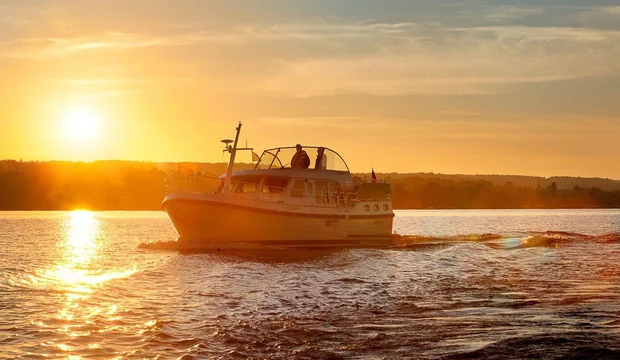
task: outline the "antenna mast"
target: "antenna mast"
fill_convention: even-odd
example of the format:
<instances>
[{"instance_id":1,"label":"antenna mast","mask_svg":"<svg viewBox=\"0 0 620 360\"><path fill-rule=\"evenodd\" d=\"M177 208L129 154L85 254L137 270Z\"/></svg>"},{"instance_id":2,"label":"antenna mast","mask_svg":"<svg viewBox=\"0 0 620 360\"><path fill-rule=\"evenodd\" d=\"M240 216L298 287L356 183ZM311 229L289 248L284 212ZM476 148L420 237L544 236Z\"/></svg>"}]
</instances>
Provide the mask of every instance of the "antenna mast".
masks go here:
<instances>
[{"instance_id":1,"label":"antenna mast","mask_svg":"<svg viewBox=\"0 0 620 360\"><path fill-rule=\"evenodd\" d=\"M225 185L222 192L226 193L230 192L230 187L231 179L233 171L234 164L237 148L238 141L242 125L240 121L236 130L236 136L232 148L228 145L228 151L231 153L229 163L227 168L227 172L225 181Z\"/></svg>"},{"instance_id":2,"label":"antenna mast","mask_svg":"<svg viewBox=\"0 0 620 360\"><path fill-rule=\"evenodd\" d=\"M236 154L240 150L251 150L252 152L253 148L247 147L247 139L245 148L239 148L237 147L242 124L240 120L238 126L236 129L236 136L234 141L229 139L224 139L220 141L226 146L223 152L228 152L231 154L226 174L225 183L222 192L225 193L229 193L231 189L231 182ZM231 142L233 145L231 146Z\"/></svg>"}]
</instances>

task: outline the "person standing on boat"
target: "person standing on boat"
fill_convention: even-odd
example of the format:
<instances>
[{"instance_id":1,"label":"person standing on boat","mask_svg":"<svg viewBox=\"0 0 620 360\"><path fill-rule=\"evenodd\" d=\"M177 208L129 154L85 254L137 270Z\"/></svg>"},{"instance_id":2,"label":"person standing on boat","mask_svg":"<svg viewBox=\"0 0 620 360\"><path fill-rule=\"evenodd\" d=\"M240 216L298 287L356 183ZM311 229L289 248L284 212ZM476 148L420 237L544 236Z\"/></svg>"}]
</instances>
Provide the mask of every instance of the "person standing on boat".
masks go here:
<instances>
[{"instance_id":1,"label":"person standing on boat","mask_svg":"<svg viewBox=\"0 0 620 360\"><path fill-rule=\"evenodd\" d=\"M315 169L318 170L324 170L326 169L327 161L326 155L324 154L325 148L321 147L320 146L317 150L317 157L315 163Z\"/></svg>"},{"instance_id":2,"label":"person standing on boat","mask_svg":"<svg viewBox=\"0 0 620 360\"><path fill-rule=\"evenodd\" d=\"M310 160L307 154L302 148L301 144L297 144L296 147L296 152L293 157L291 161L291 168L301 168L306 169L308 168L310 164Z\"/></svg>"}]
</instances>

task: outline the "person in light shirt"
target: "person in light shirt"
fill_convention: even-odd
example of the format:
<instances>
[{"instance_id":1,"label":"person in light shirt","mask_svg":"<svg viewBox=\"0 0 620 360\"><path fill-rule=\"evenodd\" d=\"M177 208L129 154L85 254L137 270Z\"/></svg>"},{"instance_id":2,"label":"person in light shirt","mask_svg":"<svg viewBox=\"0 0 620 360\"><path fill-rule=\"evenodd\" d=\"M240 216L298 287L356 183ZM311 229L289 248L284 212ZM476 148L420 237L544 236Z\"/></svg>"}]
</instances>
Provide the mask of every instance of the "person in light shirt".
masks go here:
<instances>
[{"instance_id":1,"label":"person in light shirt","mask_svg":"<svg viewBox=\"0 0 620 360\"><path fill-rule=\"evenodd\" d=\"M317 157L315 163L315 167L313 167L317 170L325 170L327 165L327 158L324 152L326 150L322 147L317 148Z\"/></svg>"}]
</instances>

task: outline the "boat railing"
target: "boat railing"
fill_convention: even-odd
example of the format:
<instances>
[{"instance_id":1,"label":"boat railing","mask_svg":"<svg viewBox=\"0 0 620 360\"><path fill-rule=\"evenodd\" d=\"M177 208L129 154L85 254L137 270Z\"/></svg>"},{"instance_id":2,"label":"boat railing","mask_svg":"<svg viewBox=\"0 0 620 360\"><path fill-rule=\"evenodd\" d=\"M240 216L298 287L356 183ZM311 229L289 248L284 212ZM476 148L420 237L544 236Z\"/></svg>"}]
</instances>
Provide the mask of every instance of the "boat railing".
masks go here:
<instances>
[{"instance_id":1,"label":"boat railing","mask_svg":"<svg viewBox=\"0 0 620 360\"><path fill-rule=\"evenodd\" d=\"M330 191L309 190L305 187L300 189L236 180L232 180L231 185L232 193L246 196L246 200L255 200L268 202L307 203L308 199L313 198L316 206L352 206L356 203L383 201L390 199L389 188L389 182L381 180L360 180L355 187L345 189L335 180L324 180L328 189L335 189ZM221 192L222 182L220 178L199 174L189 174L185 175L173 174L166 178L164 182L166 189L170 192L180 191L203 194L212 194ZM247 185L247 191L243 191ZM372 191L367 191L368 187Z\"/></svg>"}]
</instances>

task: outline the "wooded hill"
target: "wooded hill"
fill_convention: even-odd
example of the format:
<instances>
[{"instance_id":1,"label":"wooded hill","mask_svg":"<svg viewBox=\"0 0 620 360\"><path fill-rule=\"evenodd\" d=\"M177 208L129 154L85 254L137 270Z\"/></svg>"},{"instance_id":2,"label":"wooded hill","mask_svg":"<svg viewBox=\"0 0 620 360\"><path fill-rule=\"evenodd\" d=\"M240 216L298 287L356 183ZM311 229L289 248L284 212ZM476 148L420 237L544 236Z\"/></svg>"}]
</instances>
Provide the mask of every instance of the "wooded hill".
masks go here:
<instances>
[{"instance_id":1,"label":"wooded hill","mask_svg":"<svg viewBox=\"0 0 620 360\"><path fill-rule=\"evenodd\" d=\"M415 177L426 179L437 179L457 181L475 181L482 180L487 181L495 185L504 185L507 183L511 183L516 186L535 188L545 188L555 182L558 189L562 190L571 189L576 186L584 188L591 188L595 187L605 191L620 191L620 181L604 178L593 178L573 177L565 176L543 177L519 175L486 175L482 174L478 175L452 174L418 173L378 173L381 177L396 180ZM363 176L369 176L366 174L360 174Z\"/></svg>"},{"instance_id":2,"label":"wooded hill","mask_svg":"<svg viewBox=\"0 0 620 360\"><path fill-rule=\"evenodd\" d=\"M5 160L0 162L0 210L67 210L81 208L96 210L158 210L165 193L163 182L168 175L174 173L199 173L211 177L217 177L225 172L226 163L164 163L119 161L71 162L28 162ZM378 178L392 180L392 197L395 209L406 209L543 208L604 208L620 207L620 182L608 179L568 177L545 178L539 177L499 175L450 175L421 173L415 174L377 173ZM253 168L252 164L236 164L237 169ZM369 178L369 174L353 174L362 178Z\"/></svg>"}]
</instances>

